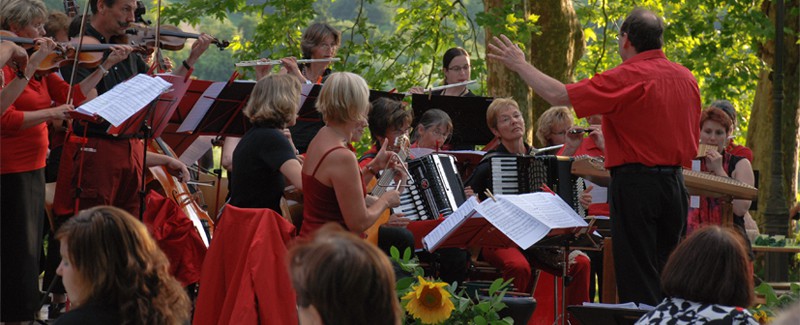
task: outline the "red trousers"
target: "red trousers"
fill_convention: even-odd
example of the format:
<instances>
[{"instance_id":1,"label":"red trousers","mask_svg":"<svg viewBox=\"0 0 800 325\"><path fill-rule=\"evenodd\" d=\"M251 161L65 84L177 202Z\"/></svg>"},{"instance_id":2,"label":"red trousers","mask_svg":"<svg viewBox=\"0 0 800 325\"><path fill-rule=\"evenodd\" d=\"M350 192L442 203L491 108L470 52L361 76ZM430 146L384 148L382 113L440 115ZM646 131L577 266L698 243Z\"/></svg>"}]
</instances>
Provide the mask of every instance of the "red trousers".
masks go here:
<instances>
[{"instance_id":1,"label":"red trousers","mask_svg":"<svg viewBox=\"0 0 800 325\"><path fill-rule=\"evenodd\" d=\"M504 279L514 278L513 282L517 291L526 292L532 292L532 274L531 267L524 255L518 248L487 249L482 250L483 258L493 266L502 270ZM533 295L537 302L537 306L528 324L549 325L554 322L554 301L558 303L558 309L561 310L560 303L561 293L561 278L546 272L541 272ZM590 269L591 267L589 258L583 255L578 255L568 269L568 275L572 277L572 281L567 287L567 305L580 305L589 300ZM554 283L554 278L558 280L558 293L556 298L556 292L553 287ZM571 324L580 324L576 319L570 318Z\"/></svg>"},{"instance_id":2,"label":"red trousers","mask_svg":"<svg viewBox=\"0 0 800 325\"><path fill-rule=\"evenodd\" d=\"M127 211L135 216L139 216L140 204L140 197L138 193L141 183L143 152L143 145L140 139L111 139L89 138L81 151L81 145L70 141L65 142L60 165L53 207L54 214L59 217L70 217L75 214L75 197L80 185L80 199L78 211L100 205L111 205ZM81 161L83 170L80 175Z\"/></svg>"}]
</instances>

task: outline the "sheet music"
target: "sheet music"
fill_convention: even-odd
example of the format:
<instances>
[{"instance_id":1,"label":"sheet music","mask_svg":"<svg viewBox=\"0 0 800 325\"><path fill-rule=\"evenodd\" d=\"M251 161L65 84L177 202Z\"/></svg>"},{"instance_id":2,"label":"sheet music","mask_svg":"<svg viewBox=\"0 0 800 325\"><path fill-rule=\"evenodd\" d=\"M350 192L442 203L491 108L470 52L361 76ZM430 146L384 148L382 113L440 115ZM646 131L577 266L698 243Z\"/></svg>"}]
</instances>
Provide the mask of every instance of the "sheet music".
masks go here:
<instances>
[{"instance_id":1,"label":"sheet music","mask_svg":"<svg viewBox=\"0 0 800 325\"><path fill-rule=\"evenodd\" d=\"M76 111L88 115L97 115L109 122L115 127L117 127L134 114L142 109L162 93L171 87L171 84L159 77L151 77L145 74L138 74L132 78L121 83L96 98L85 103L77 108Z\"/></svg>"},{"instance_id":2,"label":"sheet music","mask_svg":"<svg viewBox=\"0 0 800 325\"><path fill-rule=\"evenodd\" d=\"M215 82L208 87L197 101L176 132L191 132L195 131L200 122L225 86L227 82Z\"/></svg>"},{"instance_id":3,"label":"sheet music","mask_svg":"<svg viewBox=\"0 0 800 325\"><path fill-rule=\"evenodd\" d=\"M584 227L589 225L579 216L559 197L550 193L538 192L519 195L496 195L497 201L487 200L477 207L476 211L483 215L493 225L519 246L525 250L543 238L553 229L579 227Z\"/></svg>"},{"instance_id":4,"label":"sheet music","mask_svg":"<svg viewBox=\"0 0 800 325\"><path fill-rule=\"evenodd\" d=\"M475 216L474 209L479 204L476 196L472 196L467 200L427 235L423 239L423 245L427 251L435 250L441 243L448 236L461 224L469 218Z\"/></svg>"},{"instance_id":5,"label":"sheet music","mask_svg":"<svg viewBox=\"0 0 800 325\"><path fill-rule=\"evenodd\" d=\"M593 189L589 193L591 196L593 204L598 203L608 203L608 192L606 187L596 184L584 179L585 188L588 188L593 185Z\"/></svg>"},{"instance_id":6,"label":"sheet music","mask_svg":"<svg viewBox=\"0 0 800 325\"><path fill-rule=\"evenodd\" d=\"M192 165L196 162L209 150L213 147L212 141L216 136L198 136L195 140L181 155L179 159L188 166Z\"/></svg>"}]
</instances>

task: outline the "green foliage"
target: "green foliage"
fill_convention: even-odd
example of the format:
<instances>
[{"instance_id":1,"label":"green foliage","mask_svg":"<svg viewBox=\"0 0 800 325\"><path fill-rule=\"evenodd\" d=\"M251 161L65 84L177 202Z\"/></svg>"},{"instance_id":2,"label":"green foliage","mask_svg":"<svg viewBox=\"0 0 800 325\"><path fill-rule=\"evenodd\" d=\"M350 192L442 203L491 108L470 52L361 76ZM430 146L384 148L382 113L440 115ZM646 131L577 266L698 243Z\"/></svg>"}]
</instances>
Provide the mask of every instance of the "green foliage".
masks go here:
<instances>
[{"instance_id":1,"label":"green foliage","mask_svg":"<svg viewBox=\"0 0 800 325\"><path fill-rule=\"evenodd\" d=\"M783 309L792 305L800 301L800 283L790 283L790 291L778 295L774 289L769 283L764 282L755 288L755 293L765 298L765 304L759 304L748 310L759 320L769 321L778 313Z\"/></svg>"},{"instance_id":2,"label":"green foliage","mask_svg":"<svg viewBox=\"0 0 800 325\"><path fill-rule=\"evenodd\" d=\"M744 143L750 112L754 98L759 72L767 68L759 57L759 44L772 35L774 29L767 18L760 10L760 2L743 0L726 1L686 0L665 2L652 0L646 0L635 5L654 10L665 19L664 50L668 58L685 66L692 71L698 81L704 106L718 99L729 99L738 111L738 129L735 134L737 143ZM584 26L587 44L585 58L581 60L575 74L577 79L583 79L618 65L622 61L617 54L617 25L620 25L633 6L625 3L600 1L589 1L585 3L576 3L576 13Z\"/></svg>"},{"instance_id":3,"label":"green foliage","mask_svg":"<svg viewBox=\"0 0 800 325\"><path fill-rule=\"evenodd\" d=\"M513 279L505 281L500 277L491 283L488 292L488 296L472 297L467 293L465 288L458 289L456 282L445 287L451 294L451 300L455 307L450 316L443 324L487 324L498 325L513 324L513 319L509 317L500 318L498 312L508 307L502 302ZM406 248L401 258L398 248L392 246L390 250L391 260L400 266L402 270L411 274L411 276L403 278L397 280L396 287L398 297L402 297L412 291L412 286L416 284L418 275L424 277L424 270L419 266L418 257L412 257L411 248ZM404 319L405 323L422 324L418 319Z\"/></svg>"}]
</instances>

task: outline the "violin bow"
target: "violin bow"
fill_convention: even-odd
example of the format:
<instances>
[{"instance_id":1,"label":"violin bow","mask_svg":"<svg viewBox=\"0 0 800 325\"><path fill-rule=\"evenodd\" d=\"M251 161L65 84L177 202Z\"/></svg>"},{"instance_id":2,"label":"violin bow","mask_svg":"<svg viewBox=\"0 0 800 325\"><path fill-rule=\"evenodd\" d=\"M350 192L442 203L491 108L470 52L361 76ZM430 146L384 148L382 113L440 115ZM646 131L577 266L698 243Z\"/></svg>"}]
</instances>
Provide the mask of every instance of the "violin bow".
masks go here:
<instances>
[{"instance_id":1,"label":"violin bow","mask_svg":"<svg viewBox=\"0 0 800 325\"><path fill-rule=\"evenodd\" d=\"M73 100L73 90L75 82L75 78L79 61L77 59L80 55L83 40L85 31L85 26L88 15L88 10L90 5L89 0L86 0L80 26L79 33L79 39L75 55L76 60L73 64L72 69L70 76L69 83L69 91L68 89L66 104L72 104Z\"/></svg>"}]
</instances>

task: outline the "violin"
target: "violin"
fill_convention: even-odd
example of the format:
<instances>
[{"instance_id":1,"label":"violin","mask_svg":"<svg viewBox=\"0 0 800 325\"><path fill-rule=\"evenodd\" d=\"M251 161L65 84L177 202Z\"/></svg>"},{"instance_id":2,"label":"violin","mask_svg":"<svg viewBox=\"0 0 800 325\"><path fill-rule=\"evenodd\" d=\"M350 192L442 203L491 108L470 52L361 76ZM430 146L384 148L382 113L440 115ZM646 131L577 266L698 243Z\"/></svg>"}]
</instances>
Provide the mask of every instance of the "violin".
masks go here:
<instances>
[{"instance_id":1,"label":"violin","mask_svg":"<svg viewBox=\"0 0 800 325\"><path fill-rule=\"evenodd\" d=\"M56 48L37 66L37 71L44 72L60 68L66 65L69 65L76 61L76 53L78 63L81 67L88 68L94 68L101 64L105 53L118 44L102 44L95 38L85 35L83 44L81 48L81 53L77 53L77 38L73 38L73 42L57 43ZM19 37L10 31L0 30L0 40L13 42L19 45L36 45L36 39ZM147 53L146 47L133 44L134 52Z\"/></svg>"},{"instance_id":2,"label":"violin","mask_svg":"<svg viewBox=\"0 0 800 325\"><path fill-rule=\"evenodd\" d=\"M176 177L169 174L164 166L148 167L152 179L146 182L148 187L164 194L164 196L176 202L182 211L193 221L199 220L204 229L198 229L201 233L201 238L212 238L214 230L214 222L195 200L186 184L182 182ZM148 145L148 151L166 155L172 157L176 157L171 148L165 144L161 138L155 138Z\"/></svg>"},{"instance_id":3,"label":"violin","mask_svg":"<svg viewBox=\"0 0 800 325\"><path fill-rule=\"evenodd\" d=\"M160 29L159 46L162 49L174 51L181 50L185 45L186 39L190 38L195 39L199 38L201 34L190 33L184 32L176 26L168 25L161 25ZM125 32L129 35L128 39L140 44L144 44L150 47L154 47L156 37L156 29L151 26L147 26L140 24L131 24L131 28ZM221 40L214 38L212 42L221 50L227 48L230 43L226 40Z\"/></svg>"}]
</instances>

